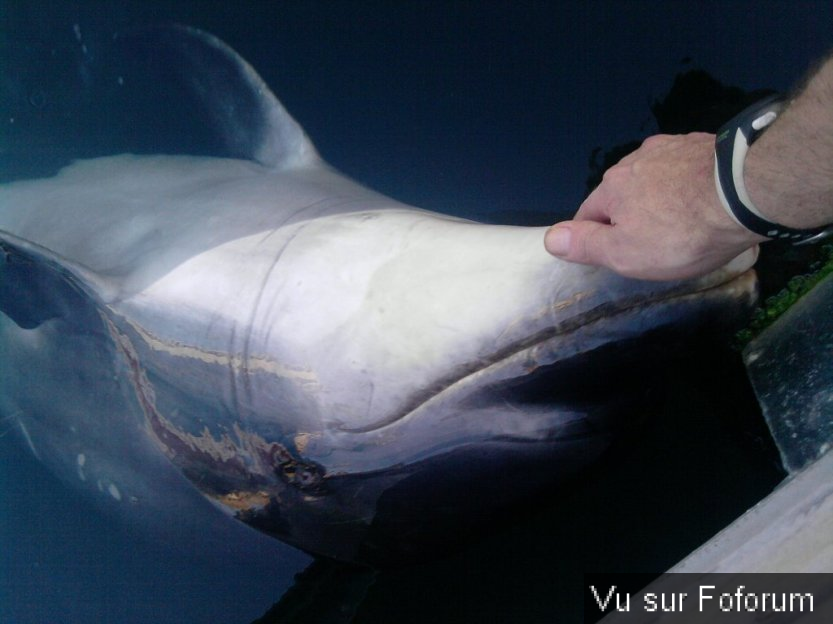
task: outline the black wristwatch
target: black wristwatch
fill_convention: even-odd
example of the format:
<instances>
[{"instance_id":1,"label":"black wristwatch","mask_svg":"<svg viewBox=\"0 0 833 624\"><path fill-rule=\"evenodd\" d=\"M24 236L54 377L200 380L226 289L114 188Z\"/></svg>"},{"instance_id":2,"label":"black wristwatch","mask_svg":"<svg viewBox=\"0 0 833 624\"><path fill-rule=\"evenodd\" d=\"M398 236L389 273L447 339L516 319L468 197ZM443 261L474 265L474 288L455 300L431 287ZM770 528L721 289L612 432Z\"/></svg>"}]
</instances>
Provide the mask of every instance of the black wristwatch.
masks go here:
<instances>
[{"instance_id":1,"label":"black wristwatch","mask_svg":"<svg viewBox=\"0 0 833 624\"><path fill-rule=\"evenodd\" d=\"M784 102L779 95L773 95L753 104L721 127L716 136L715 147L715 180L718 194L724 207L733 219L748 230L769 238L786 240L796 244L802 244L816 242L833 234L833 225L809 229L797 229L774 223L764 218L756 209L746 191L743 176L743 168L745 157L749 147L775 119L781 111Z\"/></svg>"}]
</instances>

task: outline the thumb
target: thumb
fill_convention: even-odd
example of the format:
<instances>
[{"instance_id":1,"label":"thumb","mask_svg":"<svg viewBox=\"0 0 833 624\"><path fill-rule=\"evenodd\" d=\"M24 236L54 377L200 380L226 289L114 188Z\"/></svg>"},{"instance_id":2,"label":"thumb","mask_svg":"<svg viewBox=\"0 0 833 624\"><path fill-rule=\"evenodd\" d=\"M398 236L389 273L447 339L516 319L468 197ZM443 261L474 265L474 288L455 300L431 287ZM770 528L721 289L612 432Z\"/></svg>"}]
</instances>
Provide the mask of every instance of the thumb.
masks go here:
<instances>
[{"instance_id":1,"label":"thumb","mask_svg":"<svg viewBox=\"0 0 833 624\"><path fill-rule=\"evenodd\" d=\"M546 250L553 255L572 262L597 265L609 266L608 253L614 226L587 220L580 221L568 221L555 224L546 233L544 242Z\"/></svg>"}]
</instances>

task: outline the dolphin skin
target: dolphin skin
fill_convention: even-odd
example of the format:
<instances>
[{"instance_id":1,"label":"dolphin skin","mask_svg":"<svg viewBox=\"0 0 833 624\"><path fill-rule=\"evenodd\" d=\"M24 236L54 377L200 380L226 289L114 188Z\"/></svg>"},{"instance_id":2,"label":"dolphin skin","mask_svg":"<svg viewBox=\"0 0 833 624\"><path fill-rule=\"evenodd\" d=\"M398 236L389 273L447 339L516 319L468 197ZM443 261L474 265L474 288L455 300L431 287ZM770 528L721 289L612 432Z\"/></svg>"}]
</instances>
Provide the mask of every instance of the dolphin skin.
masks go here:
<instances>
[{"instance_id":1,"label":"dolphin skin","mask_svg":"<svg viewBox=\"0 0 833 624\"><path fill-rule=\"evenodd\" d=\"M669 283L631 281L599 268L570 264L550 257L542 246L543 228L488 225L419 210L366 189L327 166L302 130L249 65L216 37L177 25L140 33L135 50L149 50L199 103L199 110L223 145L223 156L120 153L77 161L50 177L17 181L0 186L0 409L35 455L73 485L132 513L224 511L226 515L307 551L341 559L378 563L418 557L434 545L578 470L600 455L625 423L621 408L638 388L651 345L710 320L723 321L752 304L756 288L751 251L704 279Z\"/></svg>"}]
</instances>

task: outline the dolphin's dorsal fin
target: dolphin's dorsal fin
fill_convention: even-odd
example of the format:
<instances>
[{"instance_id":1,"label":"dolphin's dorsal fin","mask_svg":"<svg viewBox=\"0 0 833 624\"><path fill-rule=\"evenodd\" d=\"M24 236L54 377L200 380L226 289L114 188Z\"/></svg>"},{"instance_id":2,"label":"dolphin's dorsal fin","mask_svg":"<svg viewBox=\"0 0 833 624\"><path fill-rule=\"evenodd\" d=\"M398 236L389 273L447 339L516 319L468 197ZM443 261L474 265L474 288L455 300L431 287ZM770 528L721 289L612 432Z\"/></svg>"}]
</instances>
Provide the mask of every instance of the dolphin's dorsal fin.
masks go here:
<instances>
[{"instance_id":1,"label":"dolphin's dorsal fin","mask_svg":"<svg viewBox=\"0 0 833 624\"><path fill-rule=\"evenodd\" d=\"M312 165L320 162L317 152L302 128L290 115L254 69L230 47L216 37L194 28L180 25L165 25L143 30L138 34L142 44L151 51L155 61L168 64L165 70L174 72L203 108L225 145L229 156L253 160L269 167L283 169Z\"/></svg>"}]
</instances>

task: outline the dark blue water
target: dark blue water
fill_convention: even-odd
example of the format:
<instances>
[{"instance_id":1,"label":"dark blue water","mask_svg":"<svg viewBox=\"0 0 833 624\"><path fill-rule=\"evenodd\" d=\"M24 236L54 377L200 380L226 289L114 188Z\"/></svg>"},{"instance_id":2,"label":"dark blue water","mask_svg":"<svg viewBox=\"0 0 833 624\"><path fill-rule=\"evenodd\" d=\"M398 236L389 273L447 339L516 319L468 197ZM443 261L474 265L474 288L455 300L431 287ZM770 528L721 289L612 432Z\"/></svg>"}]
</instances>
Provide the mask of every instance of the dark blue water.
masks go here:
<instances>
[{"instance_id":1,"label":"dark blue water","mask_svg":"<svg viewBox=\"0 0 833 624\"><path fill-rule=\"evenodd\" d=\"M2 4L2 149L5 170L47 168L60 151L106 143L107 117L115 114L102 99L99 124L59 124L66 133L49 132L62 113L97 108L82 96L114 32L138 23L176 21L207 29L231 44L260 72L331 164L381 192L432 210L492 220L544 222L573 213L583 196L590 152L651 133L650 101L667 91L677 70L702 66L724 82L747 88L786 88L833 43L833 9L829 2L680 3L674 2L434 3L330 2L256 3L240 10L231 3L174 2L164 6L133 1L110 6L91 1L56 3L11 1ZM770 490L780 477L736 356L713 350L671 370L641 432L620 442L599 465L570 485L543 494L537 505L519 511L516 521L445 559L376 575L363 586L341 592L359 622L579 622L583 571L659 571L673 564ZM163 542L100 511L49 474L15 440L9 420L0 424L0 622L249 622L280 600L310 558L278 545L244 561L232 560ZM319 583L344 587L344 579Z\"/></svg>"}]
</instances>

